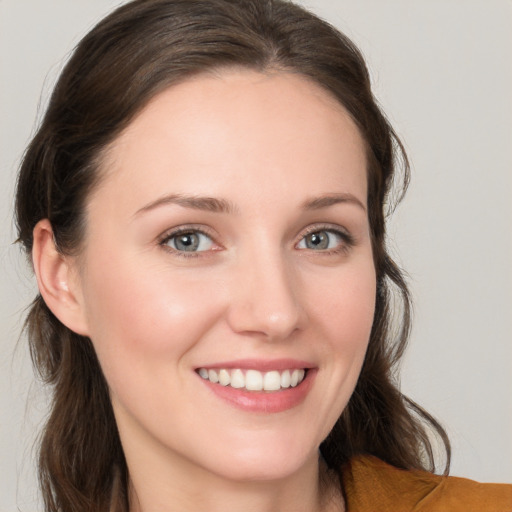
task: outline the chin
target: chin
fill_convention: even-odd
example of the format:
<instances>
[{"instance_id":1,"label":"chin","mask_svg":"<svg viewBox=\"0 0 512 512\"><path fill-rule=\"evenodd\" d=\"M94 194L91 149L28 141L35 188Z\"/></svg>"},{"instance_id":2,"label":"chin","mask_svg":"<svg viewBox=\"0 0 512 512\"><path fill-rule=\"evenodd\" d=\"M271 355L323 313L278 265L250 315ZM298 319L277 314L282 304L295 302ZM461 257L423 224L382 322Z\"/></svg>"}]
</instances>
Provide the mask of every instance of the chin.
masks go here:
<instances>
[{"instance_id":1,"label":"chin","mask_svg":"<svg viewBox=\"0 0 512 512\"><path fill-rule=\"evenodd\" d=\"M265 443L252 442L243 444L233 443L229 444L229 451L224 451L215 455L215 463L212 469L217 475L225 479L238 482L247 481L261 482L283 480L309 467L316 466L318 458L318 447L306 443L300 444L290 439L294 434L287 434L286 439L276 440L269 440Z\"/></svg>"},{"instance_id":2,"label":"chin","mask_svg":"<svg viewBox=\"0 0 512 512\"><path fill-rule=\"evenodd\" d=\"M247 460L241 461L238 460L228 467L223 466L217 469L217 474L224 479L236 482L264 482L284 480L301 471L306 465L306 460L292 462L289 458L284 457L279 460L274 459L270 460L267 459L263 460L261 458L248 461Z\"/></svg>"}]
</instances>

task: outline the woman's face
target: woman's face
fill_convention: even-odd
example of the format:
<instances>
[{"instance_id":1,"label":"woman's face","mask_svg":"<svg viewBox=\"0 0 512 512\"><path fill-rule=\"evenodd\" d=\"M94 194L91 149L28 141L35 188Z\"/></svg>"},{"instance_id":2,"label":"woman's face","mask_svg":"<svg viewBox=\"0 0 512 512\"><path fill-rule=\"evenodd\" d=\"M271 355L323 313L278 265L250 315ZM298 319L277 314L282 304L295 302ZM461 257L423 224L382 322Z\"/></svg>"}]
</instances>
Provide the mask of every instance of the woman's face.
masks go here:
<instances>
[{"instance_id":1,"label":"woman's face","mask_svg":"<svg viewBox=\"0 0 512 512\"><path fill-rule=\"evenodd\" d=\"M317 463L317 450L350 398L362 365L373 320L376 285L368 222L365 147L356 127L342 107L323 90L300 76L289 74L261 74L249 71L227 71L214 75L202 75L158 94L111 146L101 166L104 178L88 201L86 241L79 268L80 298L87 327L111 391L112 403L130 469L172 467L181 472L192 470L237 480L282 478Z\"/></svg>"}]
</instances>

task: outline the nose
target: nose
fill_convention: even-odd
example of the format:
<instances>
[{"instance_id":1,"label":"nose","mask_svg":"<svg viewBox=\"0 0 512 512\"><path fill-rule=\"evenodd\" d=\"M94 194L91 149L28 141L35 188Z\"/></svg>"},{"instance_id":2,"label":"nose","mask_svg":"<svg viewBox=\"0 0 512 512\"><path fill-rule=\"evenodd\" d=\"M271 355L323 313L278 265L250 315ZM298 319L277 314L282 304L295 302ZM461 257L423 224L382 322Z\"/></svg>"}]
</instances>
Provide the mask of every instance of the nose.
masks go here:
<instances>
[{"instance_id":1,"label":"nose","mask_svg":"<svg viewBox=\"0 0 512 512\"><path fill-rule=\"evenodd\" d=\"M270 341L277 341L286 339L294 332L304 327L306 319L306 313L297 293L300 289L299 277L276 250L276 254L259 254L237 265L237 270L231 274L231 299L228 314L228 322L232 330L238 333L261 336Z\"/></svg>"}]
</instances>

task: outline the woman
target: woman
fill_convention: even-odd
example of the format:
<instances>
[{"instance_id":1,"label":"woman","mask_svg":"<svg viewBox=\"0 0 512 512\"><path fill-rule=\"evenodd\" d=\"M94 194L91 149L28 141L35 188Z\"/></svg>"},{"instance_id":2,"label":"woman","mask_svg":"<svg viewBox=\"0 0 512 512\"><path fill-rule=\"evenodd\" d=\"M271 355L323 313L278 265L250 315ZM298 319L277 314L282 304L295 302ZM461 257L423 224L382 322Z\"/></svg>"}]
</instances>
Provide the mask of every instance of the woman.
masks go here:
<instances>
[{"instance_id":1,"label":"woman","mask_svg":"<svg viewBox=\"0 0 512 512\"><path fill-rule=\"evenodd\" d=\"M213 510L230 507L236 510L408 510L423 500L437 510L459 500L465 510L491 505L504 511L512 496L506 486L484 486L430 475L435 466L427 426L438 433L450 454L444 431L429 415L399 393L391 372L403 351L409 328L408 292L400 272L385 251L384 205L395 174L395 161L405 156L397 137L374 102L362 56L346 38L310 14L287 2L208 0L181 1L157 0L127 3L102 22L81 42L58 82L43 123L27 151L20 174L17 198L18 237L31 255L40 291L27 322L35 365L54 390L53 408L42 440L40 460L41 481L47 510ZM391 324L390 297L395 288L404 303L398 334Z\"/></svg>"}]
</instances>

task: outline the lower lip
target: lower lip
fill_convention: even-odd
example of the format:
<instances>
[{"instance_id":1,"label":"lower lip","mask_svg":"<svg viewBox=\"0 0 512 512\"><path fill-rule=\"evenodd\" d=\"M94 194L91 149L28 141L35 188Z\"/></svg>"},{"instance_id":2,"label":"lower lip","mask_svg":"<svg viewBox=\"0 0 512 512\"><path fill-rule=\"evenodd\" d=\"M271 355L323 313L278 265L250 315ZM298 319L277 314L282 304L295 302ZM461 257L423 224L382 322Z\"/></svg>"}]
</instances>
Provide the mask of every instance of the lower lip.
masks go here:
<instances>
[{"instance_id":1,"label":"lower lip","mask_svg":"<svg viewBox=\"0 0 512 512\"><path fill-rule=\"evenodd\" d=\"M313 368L308 370L303 381L295 387L283 389L280 391L267 392L263 391L248 391L244 389L239 389L212 383L208 380L200 378L207 388L219 397L235 407L249 412L268 413L276 413L285 411L293 408L299 405L303 402L311 388L316 372Z\"/></svg>"}]
</instances>

